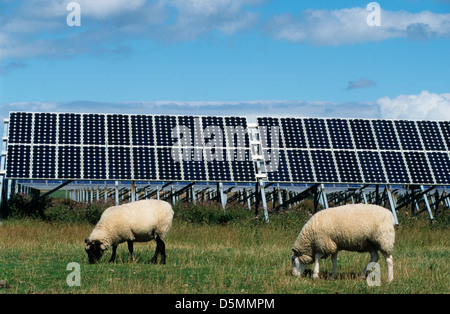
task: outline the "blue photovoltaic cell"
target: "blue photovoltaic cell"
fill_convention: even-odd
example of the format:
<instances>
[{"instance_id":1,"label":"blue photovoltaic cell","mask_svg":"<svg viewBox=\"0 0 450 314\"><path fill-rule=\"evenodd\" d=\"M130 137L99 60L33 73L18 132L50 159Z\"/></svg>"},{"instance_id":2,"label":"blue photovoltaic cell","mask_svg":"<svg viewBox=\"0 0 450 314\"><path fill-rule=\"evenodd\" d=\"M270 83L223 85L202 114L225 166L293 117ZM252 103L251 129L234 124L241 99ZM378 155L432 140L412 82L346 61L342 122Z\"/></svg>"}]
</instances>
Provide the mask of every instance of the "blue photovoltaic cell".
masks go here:
<instances>
[{"instance_id":1,"label":"blue photovoltaic cell","mask_svg":"<svg viewBox=\"0 0 450 314\"><path fill-rule=\"evenodd\" d=\"M32 146L26 145L9 145L8 148L6 168L7 174L12 178L29 178L30 176L31 147Z\"/></svg>"},{"instance_id":2,"label":"blue photovoltaic cell","mask_svg":"<svg viewBox=\"0 0 450 314\"><path fill-rule=\"evenodd\" d=\"M59 136L58 143L61 144L76 145L81 144L81 114L59 114L59 126L58 130Z\"/></svg>"},{"instance_id":3,"label":"blue photovoltaic cell","mask_svg":"<svg viewBox=\"0 0 450 314\"><path fill-rule=\"evenodd\" d=\"M442 132L444 142L445 142L448 151L450 148L450 122L448 121L441 121L438 123Z\"/></svg>"},{"instance_id":4,"label":"blue photovoltaic cell","mask_svg":"<svg viewBox=\"0 0 450 314\"><path fill-rule=\"evenodd\" d=\"M397 131L403 150L424 150L420 142L419 134L415 125L414 121L397 120L394 121Z\"/></svg>"},{"instance_id":5,"label":"blue photovoltaic cell","mask_svg":"<svg viewBox=\"0 0 450 314\"><path fill-rule=\"evenodd\" d=\"M334 183L339 182L338 174L335 165L331 151L327 150L312 150L311 153L312 160L315 171L315 175L318 182L325 183Z\"/></svg>"},{"instance_id":6,"label":"blue photovoltaic cell","mask_svg":"<svg viewBox=\"0 0 450 314\"><path fill-rule=\"evenodd\" d=\"M332 145L334 149L352 149L354 148L347 120L341 119L328 119L327 124L331 139Z\"/></svg>"},{"instance_id":7,"label":"blue photovoltaic cell","mask_svg":"<svg viewBox=\"0 0 450 314\"><path fill-rule=\"evenodd\" d=\"M281 118L281 125L284 135L285 142L286 144L286 148L298 148L298 149L302 148L306 149L307 147L305 136L304 134L303 123L301 119L291 118Z\"/></svg>"},{"instance_id":8,"label":"blue photovoltaic cell","mask_svg":"<svg viewBox=\"0 0 450 314\"><path fill-rule=\"evenodd\" d=\"M257 118L258 122L260 134L260 139L264 148L283 148L284 146L282 142L280 125L278 118L263 117L265 118Z\"/></svg>"},{"instance_id":9,"label":"blue photovoltaic cell","mask_svg":"<svg viewBox=\"0 0 450 314\"><path fill-rule=\"evenodd\" d=\"M411 182L409 178L407 169L401 152L387 151L382 151L381 154L388 178L389 183L398 184L407 183Z\"/></svg>"},{"instance_id":10,"label":"blue photovoltaic cell","mask_svg":"<svg viewBox=\"0 0 450 314\"><path fill-rule=\"evenodd\" d=\"M32 158L33 165L32 172L32 177L40 179L49 179L56 178L56 153L55 146L50 146L40 145L33 147Z\"/></svg>"},{"instance_id":11,"label":"blue photovoltaic cell","mask_svg":"<svg viewBox=\"0 0 450 314\"><path fill-rule=\"evenodd\" d=\"M157 178L156 166L155 153L155 148L151 147L133 147L133 153L134 175L135 180L156 180Z\"/></svg>"},{"instance_id":12,"label":"blue photovoltaic cell","mask_svg":"<svg viewBox=\"0 0 450 314\"><path fill-rule=\"evenodd\" d=\"M363 174L364 178L364 182L377 183L386 183L387 181L384 173L380 155L377 151L358 151L358 156Z\"/></svg>"},{"instance_id":13,"label":"blue photovoltaic cell","mask_svg":"<svg viewBox=\"0 0 450 314\"><path fill-rule=\"evenodd\" d=\"M426 184L433 183L434 181L430 171L426 157L424 152L406 152L404 153L406 161L411 177L413 183L422 184Z\"/></svg>"},{"instance_id":14,"label":"blue photovoltaic cell","mask_svg":"<svg viewBox=\"0 0 450 314\"><path fill-rule=\"evenodd\" d=\"M56 121L57 115L48 113L36 113L34 123L34 144L56 144Z\"/></svg>"},{"instance_id":15,"label":"blue photovoltaic cell","mask_svg":"<svg viewBox=\"0 0 450 314\"><path fill-rule=\"evenodd\" d=\"M87 145L91 144L94 145L106 145L105 128L105 116L96 114L84 114L83 117L83 144Z\"/></svg>"},{"instance_id":16,"label":"blue photovoltaic cell","mask_svg":"<svg viewBox=\"0 0 450 314\"><path fill-rule=\"evenodd\" d=\"M22 144L31 144L32 125L33 113L23 113L19 112L17 113L10 113L10 117L9 140L7 141L11 144L15 143Z\"/></svg>"},{"instance_id":17,"label":"blue photovoltaic cell","mask_svg":"<svg viewBox=\"0 0 450 314\"><path fill-rule=\"evenodd\" d=\"M154 139L153 120L153 116L141 115L131 115L131 127L132 141L132 145L139 146L154 146Z\"/></svg>"},{"instance_id":18,"label":"blue photovoltaic cell","mask_svg":"<svg viewBox=\"0 0 450 314\"><path fill-rule=\"evenodd\" d=\"M303 120L306 131L309 144L309 148L331 148L329 142L325 123L324 119L309 118Z\"/></svg>"},{"instance_id":19,"label":"blue photovoltaic cell","mask_svg":"<svg viewBox=\"0 0 450 314\"><path fill-rule=\"evenodd\" d=\"M450 183L450 158L448 152L428 152L427 155L437 184L446 184Z\"/></svg>"},{"instance_id":20,"label":"blue photovoltaic cell","mask_svg":"<svg viewBox=\"0 0 450 314\"><path fill-rule=\"evenodd\" d=\"M187 116L179 116L178 121L179 126L178 141L182 147L203 147L203 132L200 124L201 122L199 117Z\"/></svg>"},{"instance_id":21,"label":"blue photovoltaic cell","mask_svg":"<svg viewBox=\"0 0 450 314\"><path fill-rule=\"evenodd\" d=\"M129 180L132 178L131 173L130 148L126 147L118 146L120 147L108 147L109 176L109 179L114 180Z\"/></svg>"},{"instance_id":22,"label":"blue photovoltaic cell","mask_svg":"<svg viewBox=\"0 0 450 314\"><path fill-rule=\"evenodd\" d=\"M156 146L172 146L176 143L177 139L177 135L176 118L175 116L155 116L156 138Z\"/></svg>"},{"instance_id":23,"label":"blue photovoltaic cell","mask_svg":"<svg viewBox=\"0 0 450 314\"><path fill-rule=\"evenodd\" d=\"M250 149L232 149L228 151L229 155L231 159L230 163L233 176L233 181L244 182L251 182L256 180L255 175L255 170L254 163L251 157Z\"/></svg>"},{"instance_id":24,"label":"blue photovoltaic cell","mask_svg":"<svg viewBox=\"0 0 450 314\"><path fill-rule=\"evenodd\" d=\"M224 124L222 117L202 117L202 123L203 131L204 143L206 147L226 147L226 138Z\"/></svg>"},{"instance_id":25,"label":"blue photovoltaic cell","mask_svg":"<svg viewBox=\"0 0 450 314\"><path fill-rule=\"evenodd\" d=\"M444 142L440 133L439 128L437 122L433 121L416 121L426 150L431 151L446 151L445 147Z\"/></svg>"},{"instance_id":26,"label":"blue photovoltaic cell","mask_svg":"<svg viewBox=\"0 0 450 314\"><path fill-rule=\"evenodd\" d=\"M214 148L215 152L210 152L210 149L205 149L205 153L207 162L207 167L210 181L231 181L231 171L229 166L229 162L227 156L226 149L215 149ZM212 157L216 155L218 157Z\"/></svg>"},{"instance_id":27,"label":"blue photovoltaic cell","mask_svg":"<svg viewBox=\"0 0 450 314\"><path fill-rule=\"evenodd\" d=\"M363 179L360 172L357 160L355 151L334 151L335 159L336 159L336 163L340 177L341 182L354 183L362 183Z\"/></svg>"},{"instance_id":28,"label":"blue photovoltaic cell","mask_svg":"<svg viewBox=\"0 0 450 314\"><path fill-rule=\"evenodd\" d=\"M307 150L287 150L287 153L292 177L292 181L306 183L310 182L314 182L314 177L310 160L309 155Z\"/></svg>"},{"instance_id":29,"label":"blue photovoltaic cell","mask_svg":"<svg viewBox=\"0 0 450 314\"><path fill-rule=\"evenodd\" d=\"M157 147L157 154L159 177L160 180L167 180L180 181L182 180L181 167L181 160L180 155L179 148L167 147Z\"/></svg>"},{"instance_id":30,"label":"blue photovoltaic cell","mask_svg":"<svg viewBox=\"0 0 450 314\"><path fill-rule=\"evenodd\" d=\"M286 160L285 150L275 149L263 149L263 152L265 161L263 170L267 173L268 178L269 182L288 182L292 181L289 174L289 171Z\"/></svg>"},{"instance_id":31,"label":"blue photovoltaic cell","mask_svg":"<svg viewBox=\"0 0 450 314\"><path fill-rule=\"evenodd\" d=\"M101 146L84 146L83 149L83 165L84 173L83 178L88 179L99 179L99 180L107 178L106 175L106 148Z\"/></svg>"},{"instance_id":32,"label":"blue photovoltaic cell","mask_svg":"<svg viewBox=\"0 0 450 314\"><path fill-rule=\"evenodd\" d=\"M376 137L378 144L379 150L400 150L400 146L396 134L393 121L391 120L373 120L372 122L375 132Z\"/></svg>"},{"instance_id":33,"label":"blue photovoltaic cell","mask_svg":"<svg viewBox=\"0 0 450 314\"><path fill-rule=\"evenodd\" d=\"M355 144L357 149L361 149L365 150L372 149L377 149L374 135L371 128L370 120L357 119L351 119L350 122L352 132Z\"/></svg>"},{"instance_id":34,"label":"blue photovoltaic cell","mask_svg":"<svg viewBox=\"0 0 450 314\"><path fill-rule=\"evenodd\" d=\"M247 131L247 123L245 118L241 117L225 117L225 123L226 133L229 141L227 147L231 147L250 148L249 139L249 135Z\"/></svg>"},{"instance_id":35,"label":"blue photovoltaic cell","mask_svg":"<svg viewBox=\"0 0 450 314\"><path fill-rule=\"evenodd\" d=\"M184 179L190 181L207 181L207 174L205 166L205 163L203 155L203 149L199 148L190 147L186 148L182 148L181 151L182 160L184 176Z\"/></svg>"},{"instance_id":36,"label":"blue photovoltaic cell","mask_svg":"<svg viewBox=\"0 0 450 314\"><path fill-rule=\"evenodd\" d=\"M81 179L81 163L79 162L81 159L81 147L77 146L58 146L58 178L63 179Z\"/></svg>"},{"instance_id":37,"label":"blue photovoltaic cell","mask_svg":"<svg viewBox=\"0 0 450 314\"><path fill-rule=\"evenodd\" d=\"M107 115L107 127L108 141L108 145L130 145L130 135L128 115L120 115Z\"/></svg>"}]
</instances>

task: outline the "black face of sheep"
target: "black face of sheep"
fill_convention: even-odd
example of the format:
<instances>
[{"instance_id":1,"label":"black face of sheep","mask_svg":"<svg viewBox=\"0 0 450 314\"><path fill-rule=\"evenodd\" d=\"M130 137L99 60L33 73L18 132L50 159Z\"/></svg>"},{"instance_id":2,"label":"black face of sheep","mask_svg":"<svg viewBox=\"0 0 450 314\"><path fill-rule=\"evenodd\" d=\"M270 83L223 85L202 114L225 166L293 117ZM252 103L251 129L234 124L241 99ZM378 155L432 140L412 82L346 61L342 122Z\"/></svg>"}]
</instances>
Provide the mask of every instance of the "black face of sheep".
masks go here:
<instances>
[{"instance_id":1,"label":"black face of sheep","mask_svg":"<svg viewBox=\"0 0 450 314\"><path fill-rule=\"evenodd\" d=\"M104 252L105 251L104 246L101 242L96 240L92 241L89 241L88 239L84 239L86 244L85 249L88 255L89 263L93 264L97 262L102 256Z\"/></svg>"}]
</instances>

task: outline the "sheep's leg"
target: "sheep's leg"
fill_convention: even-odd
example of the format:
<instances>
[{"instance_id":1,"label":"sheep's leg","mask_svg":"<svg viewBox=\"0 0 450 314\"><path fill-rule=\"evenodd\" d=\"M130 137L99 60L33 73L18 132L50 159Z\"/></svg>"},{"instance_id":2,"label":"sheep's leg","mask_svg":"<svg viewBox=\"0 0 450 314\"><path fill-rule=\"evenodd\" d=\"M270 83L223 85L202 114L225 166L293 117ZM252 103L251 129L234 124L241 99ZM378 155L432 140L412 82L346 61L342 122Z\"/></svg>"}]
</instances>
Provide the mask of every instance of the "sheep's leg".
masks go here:
<instances>
[{"instance_id":1,"label":"sheep's leg","mask_svg":"<svg viewBox=\"0 0 450 314\"><path fill-rule=\"evenodd\" d=\"M151 260L151 263L156 264L157 264L157 257L160 252L160 246L158 240L160 238L156 237L155 236L156 244L157 244L156 247L154 255Z\"/></svg>"},{"instance_id":2,"label":"sheep's leg","mask_svg":"<svg viewBox=\"0 0 450 314\"><path fill-rule=\"evenodd\" d=\"M155 238L157 244L156 248L155 253L151 261L152 263L156 264L157 262L157 255L160 254L161 254L161 259L160 264L164 264L166 263L165 244L158 235Z\"/></svg>"},{"instance_id":3,"label":"sheep's leg","mask_svg":"<svg viewBox=\"0 0 450 314\"><path fill-rule=\"evenodd\" d=\"M371 257L369 264L363 269L363 278L366 278L369 273L370 273L371 269L368 269L368 267L370 263L376 263L378 261L379 257L377 250L372 250L370 251Z\"/></svg>"},{"instance_id":4,"label":"sheep's leg","mask_svg":"<svg viewBox=\"0 0 450 314\"><path fill-rule=\"evenodd\" d=\"M134 262L135 262L135 259L133 247L133 241L127 241L128 245L128 247L131 257L131 261Z\"/></svg>"},{"instance_id":5,"label":"sheep's leg","mask_svg":"<svg viewBox=\"0 0 450 314\"><path fill-rule=\"evenodd\" d=\"M314 280L319 278L319 260L322 258L323 254L321 253L317 253L315 256L315 264L313 272L313 278Z\"/></svg>"},{"instance_id":6,"label":"sheep's leg","mask_svg":"<svg viewBox=\"0 0 450 314\"><path fill-rule=\"evenodd\" d=\"M159 247L159 252L161 255L161 259L160 264L166 264L166 258L165 247L165 243L159 237L156 237L157 244Z\"/></svg>"},{"instance_id":7,"label":"sheep's leg","mask_svg":"<svg viewBox=\"0 0 450 314\"><path fill-rule=\"evenodd\" d=\"M112 255L110 261L109 261L110 263L115 262L116 253L117 247L117 245L113 245L112 249L113 251L112 250Z\"/></svg>"},{"instance_id":8,"label":"sheep's leg","mask_svg":"<svg viewBox=\"0 0 450 314\"><path fill-rule=\"evenodd\" d=\"M388 282L392 282L393 280L393 259L392 255L384 251L381 251L386 260L386 261L388 268Z\"/></svg>"},{"instance_id":9,"label":"sheep's leg","mask_svg":"<svg viewBox=\"0 0 450 314\"><path fill-rule=\"evenodd\" d=\"M335 252L337 253L332 254L331 258L332 260L332 273L329 279L331 280L335 280L337 276L337 254L339 253Z\"/></svg>"}]
</instances>

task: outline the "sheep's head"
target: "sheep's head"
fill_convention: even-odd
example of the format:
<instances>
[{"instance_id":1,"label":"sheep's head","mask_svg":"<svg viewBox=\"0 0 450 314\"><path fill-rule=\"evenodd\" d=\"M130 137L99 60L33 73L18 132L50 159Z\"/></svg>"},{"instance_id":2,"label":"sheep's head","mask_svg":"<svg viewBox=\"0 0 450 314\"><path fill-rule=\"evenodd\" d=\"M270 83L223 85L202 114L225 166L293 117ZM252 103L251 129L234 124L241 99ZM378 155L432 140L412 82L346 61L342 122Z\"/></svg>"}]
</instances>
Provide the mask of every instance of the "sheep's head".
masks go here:
<instances>
[{"instance_id":1,"label":"sheep's head","mask_svg":"<svg viewBox=\"0 0 450 314\"><path fill-rule=\"evenodd\" d=\"M105 245L99 241L97 240L90 241L89 239L85 239L85 243L86 243L85 249L88 255L89 263L93 264L97 262L101 257L106 249Z\"/></svg>"},{"instance_id":2,"label":"sheep's head","mask_svg":"<svg viewBox=\"0 0 450 314\"><path fill-rule=\"evenodd\" d=\"M301 253L297 248L292 248L294 254L291 258L292 268L292 274L297 277L300 277L305 270L308 263L309 264L313 262L313 261L312 257Z\"/></svg>"}]
</instances>

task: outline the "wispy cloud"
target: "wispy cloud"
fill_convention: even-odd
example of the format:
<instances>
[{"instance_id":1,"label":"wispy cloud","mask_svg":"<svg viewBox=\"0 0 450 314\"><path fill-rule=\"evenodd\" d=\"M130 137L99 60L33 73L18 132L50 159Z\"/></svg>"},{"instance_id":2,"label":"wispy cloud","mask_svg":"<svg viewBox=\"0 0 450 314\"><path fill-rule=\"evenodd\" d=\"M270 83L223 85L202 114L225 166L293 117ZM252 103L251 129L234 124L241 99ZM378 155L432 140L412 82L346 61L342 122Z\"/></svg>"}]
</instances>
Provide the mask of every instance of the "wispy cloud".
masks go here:
<instances>
[{"instance_id":1,"label":"wispy cloud","mask_svg":"<svg viewBox=\"0 0 450 314\"><path fill-rule=\"evenodd\" d=\"M371 87L376 86L376 84L374 81L367 78L362 77L357 81L350 81L346 89L347 90L359 89Z\"/></svg>"},{"instance_id":2,"label":"wispy cloud","mask_svg":"<svg viewBox=\"0 0 450 314\"><path fill-rule=\"evenodd\" d=\"M16 2L6 10L0 10L0 62L7 59L23 60L29 58L44 56L49 57L66 57L71 55L88 53L97 50L109 51L106 47L119 47L129 40L144 39L167 42L187 41L193 40L212 32L219 32L226 35L230 35L253 26L257 21L259 14L249 9L265 0L156 0L152 1L142 0L77 0L81 8L82 26L72 28L66 25L66 18L69 13L66 9L67 0L36 0Z\"/></svg>"},{"instance_id":3,"label":"wispy cloud","mask_svg":"<svg viewBox=\"0 0 450 314\"><path fill-rule=\"evenodd\" d=\"M142 101L134 101L117 103L109 102L78 101L61 103L53 102L27 102L0 104L0 117L6 118L9 111L65 112L88 113L162 114L181 115L204 115L229 116L231 112L233 116L246 116L250 122L256 122L256 116L270 116L285 117L289 116L306 117L316 117L371 118L380 116L379 104L372 102L359 102L341 103L295 100L256 100L254 101Z\"/></svg>"},{"instance_id":4,"label":"wispy cloud","mask_svg":"<svg viewBox=\"0 0 450 314\"><path fill-rule=\"evenodd\" d=\"M266 100L244 101L145 101L111 102L76 101L72 102L30 102L8 103L0 104L0 118L6 118L9 111L63 112L88 113L164 114L179 115L206 115L229 116L231 112L233 116L246 116L249 122L256 122L256 117L261 116L288 117L325 117L403 119L422 120L450 120L450 93L439 94L423 91L419 94L405 95L399 95L395 97L384 97L372 102L327 102L300 100Z\"/></svg>"},{"instance_id":5,"label":"wispy cloud","mask_svg":"<svg viewBox=\"0 0 450 314\"><path fill-rule=\"evenodd\" d=\"M266 26L266 32L274 39L300 43L309 43L314 45L335 46L365 42L377 42L393 38L406 38L416 40L423 40L438 37L450 37L450 14L440 14L427 11L416 13L401 11L395 12L381 9L381 26L367 26L367 17L370 12L363 8L356 7L337 10L306 10L297 16L290 14L283 14L275 16L269 20Z\"/></svg>"}]
</instances>

